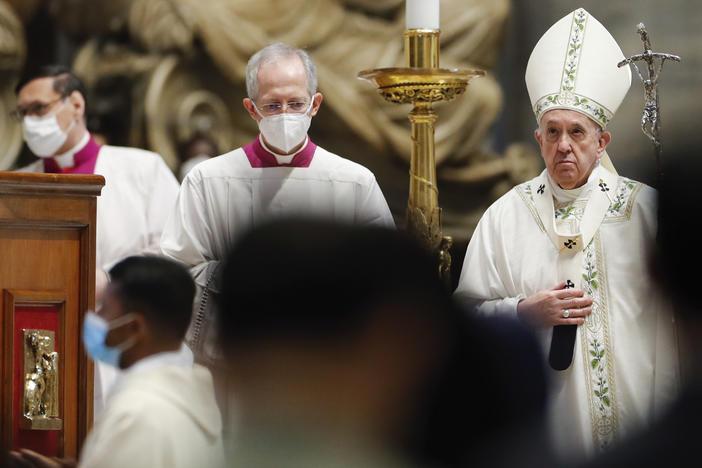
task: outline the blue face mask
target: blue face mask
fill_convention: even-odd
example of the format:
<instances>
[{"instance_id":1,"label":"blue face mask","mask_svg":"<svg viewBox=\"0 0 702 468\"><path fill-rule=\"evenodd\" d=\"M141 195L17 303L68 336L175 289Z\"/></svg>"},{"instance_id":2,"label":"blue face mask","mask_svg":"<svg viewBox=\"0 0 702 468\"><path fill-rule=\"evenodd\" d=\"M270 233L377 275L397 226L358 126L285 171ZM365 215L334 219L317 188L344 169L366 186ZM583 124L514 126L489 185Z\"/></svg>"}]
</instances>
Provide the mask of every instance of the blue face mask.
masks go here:
<instances>
[{"instance_id":1,"label":"blue face mask","mask_svg":"<svg viewBox=\"0 0 702 468\"><path fill-rule=\"evenodd\" d=\"M130 338L126 341L118 346L114 347L110 347L105 344L106 337L110 329L116 328L128 323L134 319L134 314L127 314L118 318L111 322L107 322L104 318L90 311L86 313L83 325L83 344L90 358L96 361L100 361L109 365L119 368L120 361L122 352L135 344L134 338Z\"/></svg>"}]
</instances>

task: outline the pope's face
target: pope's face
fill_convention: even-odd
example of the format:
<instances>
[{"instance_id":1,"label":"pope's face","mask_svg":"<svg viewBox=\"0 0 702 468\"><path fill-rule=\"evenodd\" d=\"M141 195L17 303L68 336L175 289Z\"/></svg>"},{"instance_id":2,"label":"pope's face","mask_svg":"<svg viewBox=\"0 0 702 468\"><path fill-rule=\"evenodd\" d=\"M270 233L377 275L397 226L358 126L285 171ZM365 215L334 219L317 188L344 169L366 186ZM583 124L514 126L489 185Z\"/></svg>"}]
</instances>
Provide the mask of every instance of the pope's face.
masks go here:
<instances>
[{"instance_id":1,"label":"pope's face","mask_svg":"<svg viewBox=\"0 0 702 468\"><path fill-rule=\"evenodd\" d=\"M539 127L535 132L535 137L539 145L548 172L551 177L561 188L570 189L580 187L586 182L596 163L604 155L605 148L611 139L611 133L604 131L600 131L599 126L585 115L575 111L560 109L547 112L542 116Z\"/></svg>"}]
</instances>

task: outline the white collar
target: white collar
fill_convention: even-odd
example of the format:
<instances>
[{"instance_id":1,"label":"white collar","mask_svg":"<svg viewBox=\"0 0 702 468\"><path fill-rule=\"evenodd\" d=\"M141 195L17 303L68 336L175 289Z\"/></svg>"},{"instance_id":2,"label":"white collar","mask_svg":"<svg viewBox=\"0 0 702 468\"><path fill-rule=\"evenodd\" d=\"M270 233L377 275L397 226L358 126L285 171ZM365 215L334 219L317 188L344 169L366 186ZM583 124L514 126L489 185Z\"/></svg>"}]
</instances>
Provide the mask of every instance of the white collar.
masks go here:
<instances>
[{"instance_id":1,"label":"white collar","mask_svg":"<svg viewBox=\"0 0 702 468\"><path fill-rule=\"evenodd\" d=\"M264 149L273 155L276 159L278 164L290 164L295 155L296 155L306 148L309 138L307 135L303 144L298 150L291 154L287 155L281 155L275 152L268 147L265 143L261 135L259 135L259 140Z\"/></svg>"},{"instance_id":2,"label":"white collar","mask_svg":"<svg viewBox=\"0 0 702 468\"><path fill-rule=\"evenodd\" d=\"M59 155L54 156L53 158L59 167L62 169L75 166L75 162L74 158L75 154L84 148L87 144L90 138L90 134L87 130L84 135L78 143L77 145L65 152Z\"/></svg>"},{"instance_id":3,"label":"white collar","mask_svg":"<svg viewBox=\"0 0 702 468\"><path fill-rule=\"evenodd\" d=\"M572 189L563 189L553 180L547 170L547 178L554 198L560 203L571 201L578 199L588 199L593 187L596 185L600 178L599 174L600 166L598 161L595 165L585 184L579 187Z\"/></svg>"},{"instance_id":4,"label":"white collar","mask_svg":"<svg viewBox=\"0 0 702 468\"><path fill-rule=\"evenodd\" d=\"M544 229L550 238L557 251L562 252L565 244L569 252L580 251L590 243L606 214L608 208L613 200L613 195L610 191L610 187L616 187L617 176L606 170L599 170L591 176L594 182L590 190L581 190L581 195L587 193L586 205L579 224L579 234L574 238L572 232L559 232L555 223L554 196L551 189L553 185L548 176L548 172L546 168L536 180L539 186L534 195L534 199L537 213ZM567 244L575 240L578 247L574 249Z\"/></svg>"},{"instance_id":5,"label":"white collar","mask_svg":"<svg viewBox=\"0 0 702 468\"><path fill-rule=\"evenodd\" d=\"M188 367L192 367L194 360L192 351L185 344L181 344L179 351L171 351L158 353L141 359L125 370L124 375L151 369L167 365L187 368Z\"/></svg>"}]
</instances>

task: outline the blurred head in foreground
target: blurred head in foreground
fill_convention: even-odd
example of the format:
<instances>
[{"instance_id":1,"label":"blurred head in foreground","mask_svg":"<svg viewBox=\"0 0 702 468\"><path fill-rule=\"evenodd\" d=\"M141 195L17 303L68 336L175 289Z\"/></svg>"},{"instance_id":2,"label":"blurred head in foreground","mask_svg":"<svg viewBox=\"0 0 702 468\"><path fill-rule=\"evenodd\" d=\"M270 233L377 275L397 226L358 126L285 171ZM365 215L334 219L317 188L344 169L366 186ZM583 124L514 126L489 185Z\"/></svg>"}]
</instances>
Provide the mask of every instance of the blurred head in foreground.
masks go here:
<instances>
[{"instance_id":1,"label":"blurred head in foreground","mask_svg":"<svg viewBox=\"0 0 702 468\"><path fill-rule=\"evenodd\" d=\"M436 260L410 238L396 231L380 228L362 228L337 225L317 220L287 220L275 222L253 231L239 242L228 257L223 272L220 305L220 342L232 373L235 396L240 406L242 423L258 425L287 424L325 438L342 440L351 444L373 440L386 441L398 431L407 416L407 409L438 359L450 316L449 298L438 277Z\"/></svg>"},{"instance_id":2,"label":"blurred head in foreground","mask_svg":"<svg viewBox=\"0 0 702 468\"><path fill-rule=\"evenodd\" d=\"M395 230L341 226L317 220L282 220L254 230L235 245L224 266L219 306L220 343L232 376L233 395L239 409L240 439L234 445L237 459L250 463L282 463L269 457L298 457L305 446L318 457L353 457L348 453L390 452L432 466L455 466L488 437L541 410L545 388L538 350L528 335L525 348L522 334L507 323L496 327L474 319L456 308L438 275L437 259L408 236ZM271 450L256 451L256 447L270 447L272 441L260 442L260 435L276 433L275 447L295 447L296 453L271 454ZM512 376L509 358L518 355L521 374ZM455 426L469 421L482 429L454 431ZM510 379L529 374L521 389Z\"/></svg>"}]
</instances>

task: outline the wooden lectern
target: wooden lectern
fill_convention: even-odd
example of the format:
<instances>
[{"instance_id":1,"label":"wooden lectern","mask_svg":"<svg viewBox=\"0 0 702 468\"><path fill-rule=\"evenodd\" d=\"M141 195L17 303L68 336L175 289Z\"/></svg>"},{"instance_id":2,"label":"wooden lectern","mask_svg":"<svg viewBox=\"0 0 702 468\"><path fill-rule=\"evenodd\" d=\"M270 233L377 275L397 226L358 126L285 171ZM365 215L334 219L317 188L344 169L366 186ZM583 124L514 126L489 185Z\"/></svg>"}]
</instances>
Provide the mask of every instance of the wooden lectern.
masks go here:
<instances>
[{"instance_id":1,"label":"wooden lectern","mask_svg":"<svg viewBox=\"0 0 702 468\"><path fill-rule=\"evenodd\" d=\"M103 176L16 173L0 171L0 374L2 378L0 388L0 442L5 450L30 448L46 455L76 458L92 421L93 395L93 367L81 344L81 326L85 312L94 308L96 211L97 199L104 184Z\"/></svg>"}]
</instances>

